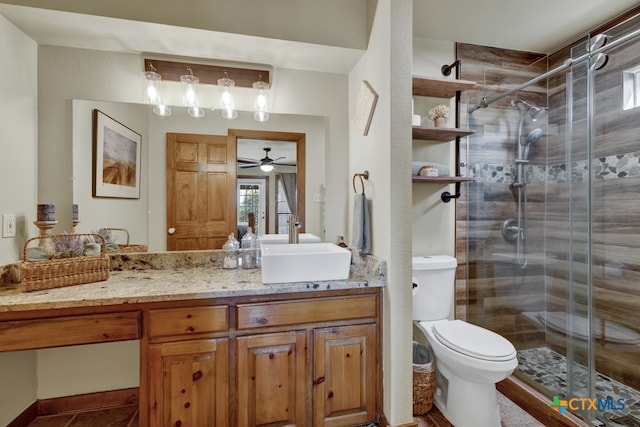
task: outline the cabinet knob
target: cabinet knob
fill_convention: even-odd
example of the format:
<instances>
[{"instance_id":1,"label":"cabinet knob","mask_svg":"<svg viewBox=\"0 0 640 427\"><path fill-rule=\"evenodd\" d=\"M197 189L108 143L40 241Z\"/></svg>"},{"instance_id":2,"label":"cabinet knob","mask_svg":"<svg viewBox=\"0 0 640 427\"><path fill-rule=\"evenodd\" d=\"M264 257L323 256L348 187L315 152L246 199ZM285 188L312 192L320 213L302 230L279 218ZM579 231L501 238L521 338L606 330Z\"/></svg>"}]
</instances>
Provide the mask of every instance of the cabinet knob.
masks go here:
<instances>
[{"instance_id":1,"label":"cabinet knob","mask_svg":"<svg viewBox=\"0 0 640 427\"><path fill-rule=\"evenodd\" d=\"M174 227L170 227L168 230L168 234L171 235L173 235L175 233L176 229Z\"/></svg>"}]
</instances>

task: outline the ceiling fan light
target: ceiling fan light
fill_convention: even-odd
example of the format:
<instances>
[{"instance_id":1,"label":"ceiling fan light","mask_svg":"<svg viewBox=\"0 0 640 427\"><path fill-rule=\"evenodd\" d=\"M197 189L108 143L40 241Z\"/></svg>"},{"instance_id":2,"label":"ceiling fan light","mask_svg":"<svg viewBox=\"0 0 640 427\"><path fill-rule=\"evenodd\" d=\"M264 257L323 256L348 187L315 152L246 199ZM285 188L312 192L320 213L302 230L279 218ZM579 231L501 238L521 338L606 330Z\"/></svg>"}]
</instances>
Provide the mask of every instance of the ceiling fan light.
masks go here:
<instances>
[{"instance_id":1,"label":"ceiling fan light","mask_svg":"<svg viewBox=\"0 0 640 427\"><path fill-rule=\"evenodd\" d=\"M260 169L264 172L271 172L274 168L275 167L271 164L264 164L260 166Z\"/></svg>"}]
</instances>

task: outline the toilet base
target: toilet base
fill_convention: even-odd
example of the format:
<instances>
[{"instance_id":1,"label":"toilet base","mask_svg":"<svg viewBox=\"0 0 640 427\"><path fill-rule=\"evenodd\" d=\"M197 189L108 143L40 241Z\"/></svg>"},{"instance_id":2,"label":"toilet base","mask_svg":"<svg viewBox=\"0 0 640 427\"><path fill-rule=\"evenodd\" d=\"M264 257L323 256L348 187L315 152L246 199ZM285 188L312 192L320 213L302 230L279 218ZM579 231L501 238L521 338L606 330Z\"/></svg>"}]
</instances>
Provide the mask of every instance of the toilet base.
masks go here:
<instances>
[{"instance_id":1,"label":"toilet base","mask_svg":"<svg viewBox=\"0 0 640 427\"><path fill-rule=\"evenodd\" d=\"M441 372L436 367L437 381L437 387L434 399L434 404L447 419L457 427L501 427L501 421L495 384L481 384L472 382Z\"/></svg>"}]
</instances>

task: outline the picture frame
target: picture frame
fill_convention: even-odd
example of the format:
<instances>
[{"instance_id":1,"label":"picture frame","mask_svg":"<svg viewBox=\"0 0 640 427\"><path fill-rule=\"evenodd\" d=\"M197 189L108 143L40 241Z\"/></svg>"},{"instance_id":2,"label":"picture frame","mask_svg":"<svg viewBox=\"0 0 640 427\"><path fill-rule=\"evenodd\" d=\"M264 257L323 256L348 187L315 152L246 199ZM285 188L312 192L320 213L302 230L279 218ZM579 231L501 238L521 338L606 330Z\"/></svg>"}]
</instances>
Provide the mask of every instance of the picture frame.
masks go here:
<instances>
[{"instance_id":1,"label":"picture frame","mask_svg":"<svg viewBox=\"0 0 640 427\"><path fill-rule=\"evenodd\" d=\"M356 124L361 131L363 136L367 136L374 113L378 98L378 94L376 92L367 80L363 80L358 95L355 116Z\"/></svg>"},{"instance_id":2,"label":"picture frame","mask_svg":"<svg viewBox=\"0 0 640 427\"><path fill-rule=\"evenodd\" d=\"M141 135L99 110L93 109L93 197L140 199L141 149L142 139Z\"/></svg>"}]
</instances>

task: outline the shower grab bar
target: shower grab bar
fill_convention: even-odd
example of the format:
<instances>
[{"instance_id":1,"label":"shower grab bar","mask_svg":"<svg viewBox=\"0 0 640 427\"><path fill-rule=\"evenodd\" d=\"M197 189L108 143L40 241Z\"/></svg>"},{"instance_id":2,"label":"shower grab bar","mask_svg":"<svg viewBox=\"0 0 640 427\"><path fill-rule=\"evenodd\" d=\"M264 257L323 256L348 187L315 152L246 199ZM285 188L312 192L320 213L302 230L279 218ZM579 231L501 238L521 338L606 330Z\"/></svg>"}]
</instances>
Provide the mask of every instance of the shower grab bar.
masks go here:
<instances>
[{"instance_id":1,"label":"shower grab bar","mask_svg":"<svg viewBox=\"0 0 640 427\"><path fill-rule=\"evenodd\" d=\"M511 89L504 93L488 100L483 97L482 101L468 112L471 113L481 108L486 108L491 104L515 93L529 86L554 75L555 74L568 68L575 64L582 62L593 56L624 43L640 35L640 28L614 40L594 50L576 58L569 58L561 65L516 87Z\"/></svg>"}]
</instances>

